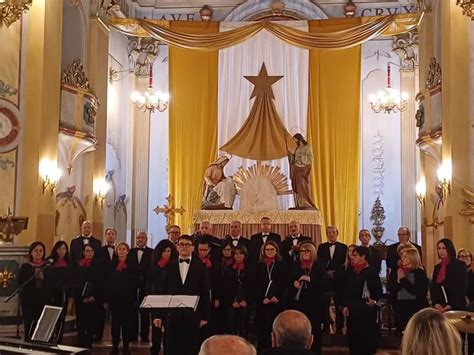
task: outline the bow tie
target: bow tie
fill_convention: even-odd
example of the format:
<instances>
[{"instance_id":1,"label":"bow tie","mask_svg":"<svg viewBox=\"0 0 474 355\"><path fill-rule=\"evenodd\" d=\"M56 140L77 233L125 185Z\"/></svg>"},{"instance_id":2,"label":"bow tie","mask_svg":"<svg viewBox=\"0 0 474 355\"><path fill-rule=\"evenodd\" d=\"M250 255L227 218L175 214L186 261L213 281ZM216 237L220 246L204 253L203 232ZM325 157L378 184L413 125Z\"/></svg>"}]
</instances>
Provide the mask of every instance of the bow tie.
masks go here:
<instances>
[{"instance_id":1,"label":"bow tie","mask_svg":"<svg viewBox=\"0 0 474 355\"><path fill-rule=\"evenodd\" d=\"M184 262L190 264L190 259L183 259L179 258L179 263L183 263Z\"/></svg>"},{"instance_id":2,"label":"bow tie","mask_svg":"<svg viewBox=\"0 0 474 355\"><path fill-rule=\"evenodd\" d=\"M137 251L138 250L144 251L145 249L145 247L137 247Z\"/></svg>"},{"instance_id":3,"label":"bow tie","mask_svg":"<svg viewBox=\"0 0 474 355\"><path fill-rule=\"evenodd\" d=\"M270 235L268 234L262 234L262 237L268 237Z\"/></svg>"},{"instance_id":4,"label":"bow tie","mask_svg":"<svg viewBox=\"0 0 474 355\"><path fill-rule=\"evenodd\" d=\"M329 243L330 248L331 246L335 246L337 244L335 243Z\"/></svg>"},{"instance_id":5,"label":"bow tie","mask_svg":"<svg viewBox=\"0 0 474 355\"><path fill-rule=\"evenodd\" d=\"M109 245L106 247L110 249L111 247L111 249L115 249L115 246L111 245Z\"/></svg>"}]
</instances>

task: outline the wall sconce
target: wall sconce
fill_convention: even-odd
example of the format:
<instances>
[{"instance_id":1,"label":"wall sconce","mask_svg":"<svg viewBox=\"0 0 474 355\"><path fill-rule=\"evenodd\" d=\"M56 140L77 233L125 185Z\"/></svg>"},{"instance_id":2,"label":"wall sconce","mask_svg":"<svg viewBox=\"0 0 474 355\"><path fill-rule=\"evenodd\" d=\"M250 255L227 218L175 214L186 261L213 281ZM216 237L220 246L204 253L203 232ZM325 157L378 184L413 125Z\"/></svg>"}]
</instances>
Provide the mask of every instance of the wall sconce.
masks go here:
<instances>
[{"instance_id":1,"label":"wall sconce","mask_svg":"<svg viewBox=\"0 0 474 355\"><path fill-rule=\"evenodd\" d=\"M103 204L108 190L110 186L109 185L105 180L106 179L97 179L94 181L93 188L95 196L95 202L99 204L100 204L101 208L103 208Z\"/></svg>"},{"instance_id":2,"label":"wall sconce","mask_svg":"<svg viewBox=\"0 0 474 355\"><path fill-rule=\"evenodd\" d=\"M450 193L452 173L452 169L451 160L445 160L439 168L437 172L438 180L438 184L436 188L436 193L437 193L442 204L445 202L447 197Z\"/></svg>"},{"instance_id":3,"label":"wall sconce","mask_svg":"<svg viewBox=\"0 0 474 355\"><path fill-rule=\"evenodd\" d=\"M422 208L425 206L426 194L426 181L425 177L421 177L417 184L416 185L416 197L418 200Z\"/></svg>"},{"instance_id":4,"label":"wall sconce","mask_svg":"<svg viewBox=\"0 0 474 355\"><path fill-rule=\"evenodd\" d=\"M39 169L39 174L41 178L42 182L42 193L45 194L46 190L50 188L51 196L52 196L54 191L57 187L62 173L61 169L58 168L56 162L46 159L40 160Z\"/></svg>"}]
</instances>

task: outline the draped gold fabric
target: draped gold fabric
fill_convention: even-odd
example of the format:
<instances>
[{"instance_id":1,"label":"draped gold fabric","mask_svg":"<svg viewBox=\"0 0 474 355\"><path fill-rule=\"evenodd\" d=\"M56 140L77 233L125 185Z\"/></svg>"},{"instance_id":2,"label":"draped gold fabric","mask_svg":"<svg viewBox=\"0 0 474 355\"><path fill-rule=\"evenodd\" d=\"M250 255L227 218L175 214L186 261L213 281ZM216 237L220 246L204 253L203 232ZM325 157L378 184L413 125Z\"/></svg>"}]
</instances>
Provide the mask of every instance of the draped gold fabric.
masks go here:
<instances>
[{"instance_id":1,"label":"draped gold fabric","mask_svg":"<svg viewBox=\"0 0 474 355\"><path fill-rule=\"evenodd\" d=\"M218 57L217 52L206 52L169 47L169 81L172 104L169 109L169 191L175 198L175 205L184 207L187 211L181 216L177 216L175 222L181 226L184 233L188 232L188 228L192 226L192 214L194 210L200 209L202 194L202 181L206 167L217 155L217 94L218 72ZM171 24L171 29L181 32L207 34L219 31L218 25L214 23L176 21Z\"/></svg>"},{"instance_id":2,"label":"draped gold fabric","mask_svg":"<svg viewBox=\"0 0 474 355\"><path fill-rule=\"evenodd\" d=\"M341 30L334 29L327 32L309 33L272 22L257 22L225 32L209 33L191 33L178 30L173 26L169 26L174 22L138 19L109 18L109 25L128 35L144 37L152 37L170 45L182 48L210 51L221 49L238 44L253 36L263 29L267 30L282 40L299 47L310 49L343 49L358 45L378 36L389 36L410 31L417 27L423 16L423 12L414 14L401 14L382 17L366 17L357 23ZM308 21L312 23L318 22L323 26L332 21L344 21L345 19L321 20ZM217 26L215 22L203 22L204 26L210 27Z\"/></svg>"},{"instance_id":3,"label":"draped gold fabric","mask_svg":"<svg viewBox=\"0 0 474 355\"><path fill-rule=\"evenodd\" d=\"M278 159L287 156L288 151L294 152L296 146L291 135L282 122L276 110L273 100L265 93L257 96L247 119L239 130L220 150L245 158L257 160L269 160Z\"/></svg>"},{"instance_id":4,"label":"draped gold fabric","mask_svg":"<svg viewBox=\"0 0 474 355\"><path fill-rule=\"evenodd\" d=\"M312 175L312 189L315 195L315 202L323 214L323 223L322 233L325 237L325 228L329 225L336 225L340 232L340 240L348 244L354 243L357 237L359 194L360 136L360 86L361 52L360 45L352 48L338 51L310 50L309 68L308 139L313 148L314 160ZM322 33L341 30L357 25L360 19L327 20L323 25L318 21L310 21L309 32L314 33Z\"/></svg>"}]
</instances>

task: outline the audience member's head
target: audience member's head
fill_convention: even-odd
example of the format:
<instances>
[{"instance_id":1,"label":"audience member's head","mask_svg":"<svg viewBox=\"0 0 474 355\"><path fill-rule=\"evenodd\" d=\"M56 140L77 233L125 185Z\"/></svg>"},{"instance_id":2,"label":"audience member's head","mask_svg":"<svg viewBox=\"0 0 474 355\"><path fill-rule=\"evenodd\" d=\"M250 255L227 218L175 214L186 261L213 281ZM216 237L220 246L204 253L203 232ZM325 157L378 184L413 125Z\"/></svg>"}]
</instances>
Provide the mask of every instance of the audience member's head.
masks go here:
<instances>
[{"instance_id":1,"label":"audience member's head","mask_svg":"<svg viewBox=\"0 0 474 355\"><path fill-rule=\"evenodd\" d=\"M446 238L443 238L438 241L436 245L437 245L437 249L438 257L441 259L447 257L451 260L457 259L456 258L456 253L454 245L452 241Z\"/></svg>"},{"instance_id":2,"label":"audience member's head","mask_svg":"<svg viewBox=\"0 0 474 355\"><path fill-rule=\"evenodd\" d=\"M337 240L339 234L338 230L336 226L328 226L326 229L326 233L328 241L331 243L335 243Z\"/></svg>"},{"instance_id":3,"label":"audience member's head","mask_svg":"<svg viewBox=\"0 0 474 355\"><path fill-rule=\"evenodd\" d=\"M407 227L400 227L398 230L398 238L400 243L405 243L409 241L410 237L410 229Z\"/></svg>"},{"instance_id":4,"label":"audience member's head","mask_svg":"<svg viewBox=\"0 0 474 355\"><path fill-rule=\"evenodd\" d=\"M430 308L426 308L418 312L411 318L406 327L401 346L401 355L418 355L462 354L460 334L448 321L442 314L436 310Z\"/></svg>"},{"instance_id":5,"label":"audience member's head","mask_svg":"<svg viewBox=\"0 0 474 355\"><path fill-rule=\"evenodd\" d=\"M257 353L255 347L246 340L240 337L233 335L214 335L205 340L202 344L200 350L199 355L220 355L224 354L229 355L256 355Z\"/></svg>"},{"instance_id":6,"label":"audience member's head","mask_svg":"<svg viewBox=\"0 0 474 355\"><path fill-rule=\"evenodd\" d=\"M297 350L298 349L310 349L313 341L311 324L308 318L301 312L294 310L286 310L278 315L273 322L272 331L272 346Z\"/></svg>"}]
</instances>

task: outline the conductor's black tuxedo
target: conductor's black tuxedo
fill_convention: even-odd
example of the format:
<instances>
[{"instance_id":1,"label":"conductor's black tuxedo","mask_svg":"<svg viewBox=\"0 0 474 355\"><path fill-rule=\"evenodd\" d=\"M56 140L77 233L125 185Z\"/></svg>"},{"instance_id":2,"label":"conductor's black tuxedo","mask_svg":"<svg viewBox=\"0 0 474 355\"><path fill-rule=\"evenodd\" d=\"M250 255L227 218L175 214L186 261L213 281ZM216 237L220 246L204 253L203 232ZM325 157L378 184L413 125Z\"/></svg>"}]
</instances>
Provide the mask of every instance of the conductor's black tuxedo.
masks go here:
<instances>
[{"instance_id":1,"label":"conductor's black tuxedo","mask_svg":"<svg viewBox=\"0 0 474 355\"><path fill-rule=\"evenodd\" d=\"M185 309L173 312L168 318L169 322L168 327L168 337L165 342L165 353L172 355L193 355L198 353L199 345L199 320L208 320L210 304L209 282L205 265L195 256L189 261L189 269L184 284L182 281L180 271L180 259L171 261L163 270L162 281L159 290L159 294L166 295L192 295L199 296L199 301L195 312L189 309Z\"/></svg>"}]
</instances>

